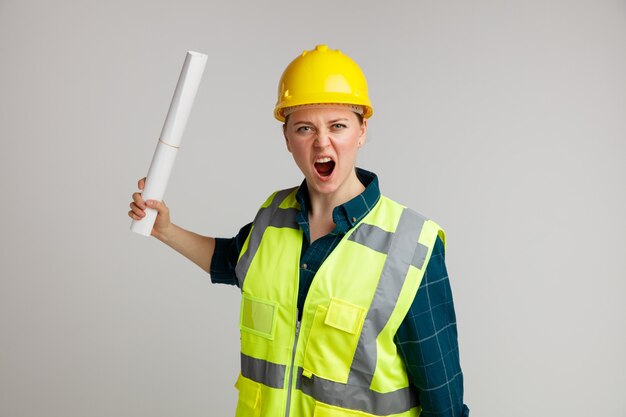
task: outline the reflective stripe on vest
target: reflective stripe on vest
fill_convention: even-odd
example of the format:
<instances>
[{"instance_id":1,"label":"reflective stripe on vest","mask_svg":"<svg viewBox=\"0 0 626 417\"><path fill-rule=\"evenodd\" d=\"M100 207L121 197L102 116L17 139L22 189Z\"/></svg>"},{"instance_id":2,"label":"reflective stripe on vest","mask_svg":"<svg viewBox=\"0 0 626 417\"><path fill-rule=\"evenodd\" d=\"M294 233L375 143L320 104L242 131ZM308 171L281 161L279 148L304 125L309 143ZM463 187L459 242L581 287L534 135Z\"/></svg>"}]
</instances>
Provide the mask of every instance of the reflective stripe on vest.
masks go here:
<instances>
[{"instance_id":1,"label":"reflective stripe on vest","mask_svg":"<svg viewBox=\"0 0 626 417\"><path fill-rule=\"evenodd\" d=\"M414 391L409 386L389 392L380 392L370 389L377 365L377 339L393 314L395 304L401 293L411 265L421 271L425 265L430 248L418 242L427 219L410 209L403 208L394 233L389 232L375 225L361 222L347 235L346 239L380 253L386 255L371 303L366 314L349 370L347 384L323 378L298 366L294 388L320 402L345 409L358 410L375 415L385 415L406 413L419 405ZM242 290L246 276L268 227L299 229L296 221L297 207L281 208L281 203L296 190L290 189L276 193L268 206L259 210L245 248L236 267L237 276ZM280 389L293 389L285 386L287 366L241 354L241 372L243 376L268 387Z\"/></svg>"},{"instance_id":2,"label":"reflective stripe on vest","mask_svg":"<svg viewBox=\"0 0 626 417\"><path fill-rule=\"evenodd\" d=\"M263 384L270 387L280 389L284 388L284 380L287 367L285 365L275 364L261 359L257 359L241 353L241 372L243 376L252 380Z\"/></svg>"},{"instance_id":3,"label":"reflective stripe on vest","mask_svg":"<svg viewBox=\"0 0 626 417\"><path fill-rule=\"evenodd\" d=\"M366 387L343 384L321 378L314 375L310 378L303 377L303 368L298 368L296 388L319 401L339 407L363 411L371 414L380 415L396 414L410 410L418 405L418 401L414 391L408 387L389 393L381 393L373 391ZM287 366L275 364L241 354L241 374L247 378L270 387L280 389L284 388L283 382Z\"/></svg>"},{"instance_id":4,"label":"reflective stripe on vest","mask_svg":"<svg viewBox=\"0 0 626 417\"><path fill-rule=\"evenodd\" d=\"M370 386L376 365L376 340L378 336L378 330L382 330L391 315L393 308L403 286L409 267L413 261L416 253L424 251L417 242L426 219L417 213L405 208L402 213L395 233L390 233L391 237L384 240L389 242L386 260L370 307L367 314L351 367L348 383L362 386ZM380 232L374 232L372 241L379 243ZM367 243L370 239L360 243L357 236L353 241L363 244Z\"/></svg>"},{"instance_id":5,"label":"reflective stripe on vest","mask_svg":"<svg viewBox=\"0 0 626 417\"><path fill-rule=\"evenodd\" d=\"M396 391L387 393L381 393L373 391L366 387L343 384L323 379L313 375L311 379L302 376L302 368L298 369L297 389L321 402L339 407L354 410L359 410L371 414L383 416L405 412L418 405L418 400L415 392L408 387L400 389Z\"/></svg>"},{"instance_id":6,"label":"reflective stripe on vest","mask_svg":"<svg viewBox=\"0 0 626 417\"><path fill-rule=\"evenodd\" d=\"M285 227L295 229L299 228L296 218L298 210L294 208L283 209L279 207L285 198L295 190L293 189L287 189L277 192L269 206L259 210L254 220L247 249L240 258L236 266L235 271L239 284L239 288L243 288L243 284L249 268L258 249L263 235L269 226L280 228Z\"/></svg>"}]
</instances>

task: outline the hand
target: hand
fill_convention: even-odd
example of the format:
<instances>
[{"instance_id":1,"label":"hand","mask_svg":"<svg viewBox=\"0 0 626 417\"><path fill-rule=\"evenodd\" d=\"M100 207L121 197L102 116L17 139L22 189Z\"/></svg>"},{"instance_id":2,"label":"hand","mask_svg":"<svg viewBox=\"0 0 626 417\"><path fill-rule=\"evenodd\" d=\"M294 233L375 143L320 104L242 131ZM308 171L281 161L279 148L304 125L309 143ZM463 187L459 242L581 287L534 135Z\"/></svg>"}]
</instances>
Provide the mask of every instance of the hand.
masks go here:
<instances>
[{"instance_id":1,"label":"hand","mask_svg":"<svg viewBox=\"0 0 626 417\"><path fill-rule=\"evenodd\" d=\"M127 214L134 220L141 220L146 214L145 212L146 208L151 208L157 210L158 213L152 230L151 235L158 238L162 237L164 232L172 226L169 209L164 202L153 200L144 201L141 192L135 192L132 196L133 200L130 204L131 209ZM144 189L146 176L138 181L138 187L141 191Z\"/></svg>"}]
</instances>

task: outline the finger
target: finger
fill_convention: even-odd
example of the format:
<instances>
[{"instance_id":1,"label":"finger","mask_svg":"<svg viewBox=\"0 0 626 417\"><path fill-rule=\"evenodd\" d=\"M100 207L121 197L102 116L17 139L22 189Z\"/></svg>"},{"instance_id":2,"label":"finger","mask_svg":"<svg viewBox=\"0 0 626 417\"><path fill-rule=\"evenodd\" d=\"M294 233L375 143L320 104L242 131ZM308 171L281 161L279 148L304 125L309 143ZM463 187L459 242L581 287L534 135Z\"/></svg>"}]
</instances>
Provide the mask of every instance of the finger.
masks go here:
<instances>
[{"instance_id":1,"label":"finger","mask_svg":"<svg viewBox=\"0 0 626 417\"><path fill-rule=\"evenodd\" d=\"M137 216L131 209L128 213L128 216L132 218L134 220L141 220L141 217Z\"/></svg>"},{"instance_id":2,"label":"finger","mask_svg":"<svg viewBox=\"0 0 626 417\"><path fill-rule=\"evenodd\" d=\"M157 210L159 214L163 213L167 213L168 209L164 202L155 200L147 200L146 203L147 207L152 208Z\"/></svg>"},{"instance_id":3,"label":"finger","mask_svg":"<svg viewBox=\"0 0 626 417\"><path fill-rule=\"evenodd\" d=\"M147 208L146 207L145 203L140 192L136 192L132 194L133 200L133 201L139 208L143 209Z\"/></svg>"},{"instance_id":4,"label":"finger","mask_svg":"<svg viewBox=\"0 0 626 417\"><path fill-rule=\"evenodd\" d=\"M143 190L143 189L145 185L146 177L144 177L138 181L138 188L142 190Z\"/></svg>"},{"instance_id":5,"label":"finger","mask_svg":"<svg viewBox=\"0 0 626 417\"><path fill-rule=\"evenodd\" d=\"M130 206L131 210L133 213L141 218L143 218L145 215L145 211L139 207L133 202L129 204L131 205Z\"/></svg>"}]
</instances>

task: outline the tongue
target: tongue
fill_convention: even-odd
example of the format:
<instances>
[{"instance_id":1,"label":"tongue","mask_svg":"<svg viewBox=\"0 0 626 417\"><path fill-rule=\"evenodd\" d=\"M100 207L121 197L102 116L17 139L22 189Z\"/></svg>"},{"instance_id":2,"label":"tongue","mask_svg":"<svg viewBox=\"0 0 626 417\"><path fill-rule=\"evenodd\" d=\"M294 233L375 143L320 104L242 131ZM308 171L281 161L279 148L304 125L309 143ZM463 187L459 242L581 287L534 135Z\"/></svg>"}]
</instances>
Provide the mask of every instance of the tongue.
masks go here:
<instances>
[{"instance_id":1,"label":"tongue","mask_svg":"<svg viewBox=\"0 0 626 417\"><path fill-rule=\"evenodd\" d=\"M332 160L328 162L322 163L317 163L316 162L315 167L318 173L322 176L329 176L332 172L334 168L335 164Z\"/></svg>"}]
</instances>

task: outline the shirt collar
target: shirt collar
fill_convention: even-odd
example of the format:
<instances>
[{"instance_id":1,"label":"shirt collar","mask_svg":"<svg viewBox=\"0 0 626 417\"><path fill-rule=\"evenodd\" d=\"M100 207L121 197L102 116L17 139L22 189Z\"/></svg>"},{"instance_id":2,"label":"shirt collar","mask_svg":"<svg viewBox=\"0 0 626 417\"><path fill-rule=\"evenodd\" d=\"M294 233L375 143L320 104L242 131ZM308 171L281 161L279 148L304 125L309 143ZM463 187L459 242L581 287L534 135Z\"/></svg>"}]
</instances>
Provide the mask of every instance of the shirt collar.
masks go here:
<instances>
[{"instance_id":1,"label":"shirt collar","mask_svg":"<svg viewBox=\"0 0 626 417\"><path fill-rule=\"evenodd\" d=\"M331 234L344 234L369 213L378 201L381 195L377 175L374 173L360 168L356 168L356 174L358 179L365 187L364 191L350 200L338 206L333 209L333 220L336 226ZM300 211L297 216L297 220L307 237L310 238L309 231L308 216L308 212L310 208L310 200L305 179L296 193L296 198L300 206Z\"/></svg>"}]
</instances>

